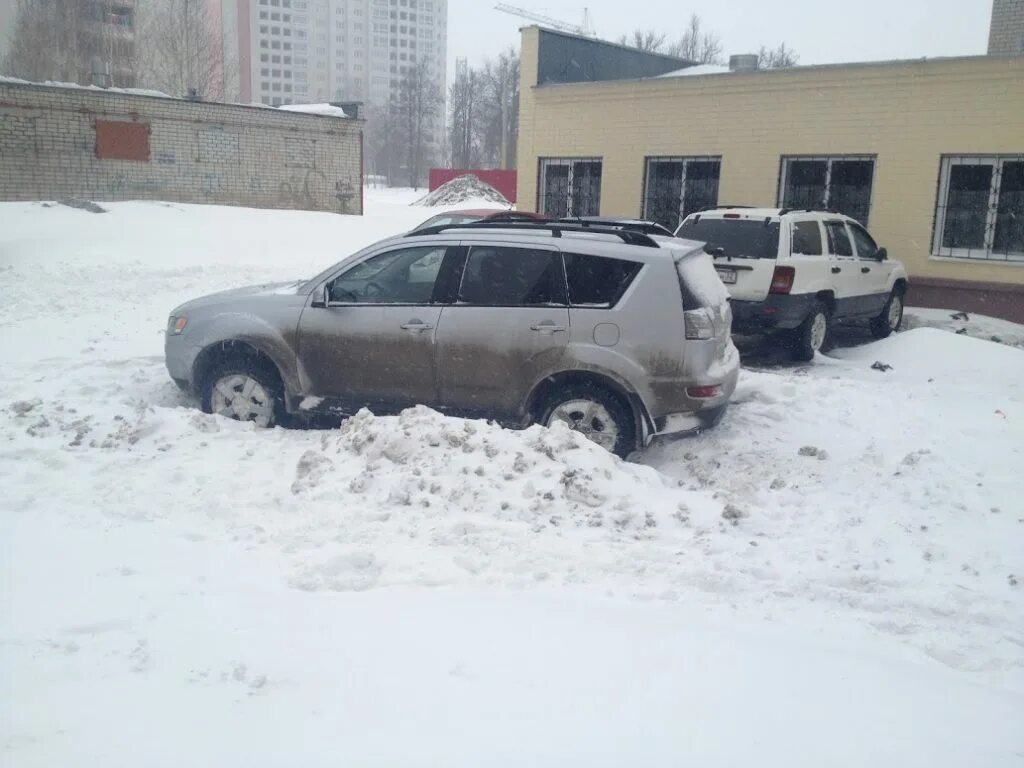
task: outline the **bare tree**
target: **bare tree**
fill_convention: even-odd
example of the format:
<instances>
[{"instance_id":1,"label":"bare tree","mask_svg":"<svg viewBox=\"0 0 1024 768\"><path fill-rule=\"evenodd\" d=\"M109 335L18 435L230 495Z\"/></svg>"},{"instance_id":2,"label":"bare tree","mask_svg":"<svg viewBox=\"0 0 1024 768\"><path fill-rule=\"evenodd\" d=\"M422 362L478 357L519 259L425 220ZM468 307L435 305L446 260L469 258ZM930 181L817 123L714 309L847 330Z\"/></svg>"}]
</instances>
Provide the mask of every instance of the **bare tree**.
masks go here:
<instances>
[{"instance_id":1,"label":"bare tree","mask_svg":"<svg viewBox=\"0 0 1024 768\"><path fill-rule=\"evenodd\" d=\"M627 46L648 52L663 52L667 41L667 34L654 30L648 30L636 29L630 36L624 35L619 38L619 44Z\"/></svg>"},{"instance_id":2,"label":"bare tree","mask_svg":"<svg viewBox=\"0 0 1024 768\"><path fill-rule=\"evenodd\" d=\"M793 49L789 49L784 42L779 44L776 48L770 49L762 45L758 54L758 65L759 69L768 69L785 68L794 66L798 63L799 57Z\"/></svg>"},{"instance_id":3,"label":"bare tree","mask_svg":"<svg viewBox=\"0 0 1024 768\"><path fill-rule=\"evenodd\" d=\"M696 14L692 14L687 27L679 41L668 47L668 54L700 64L713 64L722 62L722 47L721 40L715 32L704 30L701 18Z\"/></svg>"},{"instance_id":4,"label":"bare tree","mask_svg":"<svg viewBox=\"0 0 1024 768\"><path fill-rule=\"evenodd\" d=\"M10 34L11 46L2 64L2 71L7 74L35 81L51 80L84 84L134 86L134 40L130 30L134 19L130 12L95 16L95 6L75 0L18 0L14 24Z\"/></svg>"},{"instance_id":5,"label":"bare tree","mask_svg":"<svg viewBox=\"0 0 1024 768\"><path fill-rule=\"evenodd\" d=\"M478 165L479 152L477 144L477 123L479 119L479 102L482 90L479 75L476 70L466 66L457 69L455 79L449 90L450 114L450 165L455 168L472 168Z\"/></svg>"},{"instance_id":6,"label":"bare tree","mask_svg":"<svg viewBox=\"0 0 1024 768\"><path fill-rule=\"evenodd\" d=\"M488 168L510 168L515 166L517 153L520 74L520 63L518 51L510 47L491 60L485 61L479 68L461 67L450 90L450 119L451 153L449 161L453 167Z\"/></svg>"},{"instance_id":7,"label":"bare tree","mask_svg":"<svg viewBox=\"0 0 1024 768\"><path fill-rule=\"evenodd\" d=\"M224 99L225 81L231 75L225 69L238 65L225 61L221 31L204 0L140 0L137 7L139 43L146 55L140 62L140 81L147 86L181 98L194 93L201 98Z\"/></svg>"},{"instance_id":8,"label":"bare tree","mask_svg":"<svg viewBox=\"0 0 1024 768\"><path fill-rule=\"evenodd\" d=\"M518 107L520 72L520 63L518 52L512 47L498 55L497 60L486 62L483 69L484 80L487 85L487 106L490 112L487 127L488 137L486 159L491 166L502 168L509 168L515 165L518 124Z\"/></svg>"},{"instance_id":9,"label":"bare tree","mask_svg":"<svg viewBox=\"0 0 1024 768\"><path fill-rule=\"evenodd\" d=\"M405 166L410 186L415 187L424 179L426 170L431 161L430 150L436 139L435 133L443 100L442 94L437 90L435 80L431 75L429 59L424 57L409 66L400 83L398 91L390 106L390 120L394 121L395 130L389 129L389 150L399 155L404 154L406 161Z\"/></svg>"}]
</instances>

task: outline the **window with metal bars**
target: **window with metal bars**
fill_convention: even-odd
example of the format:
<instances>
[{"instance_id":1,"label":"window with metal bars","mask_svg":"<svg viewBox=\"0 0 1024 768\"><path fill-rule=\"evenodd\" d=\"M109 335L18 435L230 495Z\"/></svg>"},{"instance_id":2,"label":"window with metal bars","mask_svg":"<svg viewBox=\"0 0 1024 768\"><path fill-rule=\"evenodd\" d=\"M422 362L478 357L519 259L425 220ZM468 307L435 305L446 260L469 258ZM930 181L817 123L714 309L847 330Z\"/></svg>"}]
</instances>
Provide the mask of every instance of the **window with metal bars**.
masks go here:
<instances>
[{"instance_id":1,"label":"window with metal bars","mask_svg":"<svg viewBox=\"0 0 1024 768\"><path fill-rule=\"evenodd\" d=\"M848 215L867 227L869 217L875 162L875 156L859 155L855 156L795 156L782 158L778 202L781 207L795 209L832 210Z\"/></svg>"},{"instance_id":2,"label":"window with metal bars","mask_svg":"<svg viewBox=\"0 0 1024 768\"><path fill-rule=\"evenodd\" d=\"M933 249L934 256L1001 261L1024 262L1024 154L983 156L944 156L941 161Z\"/></svg>"},{"instance_id":3,"label":"window with metal bars","mask_svg":"<svg viewBox=\"0 0 1024 768\"><path fill-rule=\"evenodd\" d=\"M701 156L697 157L647 157L645 164L642 209L644 218L659 223L674 232L683 219L691 213L717 206L721 165L721 156Z\"/></svg>"},{"instance_id":4,"label":"window with metal bars","mask_svg":"<svg viewBox=\"0 0 1024 768\"><path fill-rule=\"evenodd\" d=\"M602 158L541 158L539 170L538 199L537 211L554 218L569 216L595 216L600 214L600 201L602 166Z\"/></svg>"}]
</instances>

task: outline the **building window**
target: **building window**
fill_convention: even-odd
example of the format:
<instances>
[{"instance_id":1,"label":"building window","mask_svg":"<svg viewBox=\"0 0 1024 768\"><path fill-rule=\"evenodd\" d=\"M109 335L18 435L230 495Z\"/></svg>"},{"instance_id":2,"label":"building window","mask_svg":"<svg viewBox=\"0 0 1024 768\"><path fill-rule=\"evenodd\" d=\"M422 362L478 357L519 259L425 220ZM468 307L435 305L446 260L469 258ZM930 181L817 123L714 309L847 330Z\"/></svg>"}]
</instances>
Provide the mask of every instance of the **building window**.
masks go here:
<instances>
[{"instance_id":1,"label":"building window","mask_svg":"<svg viewBox=\"0 0 1024 768\"><path fill-rule=\"evenodd\" d=\"M674 231L684 218L691 213L717 206L721 163L721 157L648 157L646 161L642 208L644 218L658 223Z\"/></svg>"},{"instance_id":2,"label":"building window","mask_svg":"<svg viewBox=\"0 0 1024 768\"><path fill-rule=\"evenodd\" d=\"M600 198L602 167L601 158L540 158L538 194L538 210L551 217L599 215L600 211Z\"/></svg>"},{"instance_id":3,"label":"building window","mask_svg":"<svg viewBox=\"0 0 1024 768\"><path fill-rule=\"evenodd\" d=\"M947 156L942 158L936 211L933 255L937 256L1018 262L1024 262L1024 155L1004 156Z\"/></svg>"},{"instance_id":4,"label":"building window","mask_svg":"<svg viewBox=\"0 0 1024 768\"><path fill-rule=\"evenodd\" d=\"M810 157L782 157L778 202L782 208L833 210L850 216L866 226L869 216L875 161L874 156Z\"/></svg>"}]
</instances>

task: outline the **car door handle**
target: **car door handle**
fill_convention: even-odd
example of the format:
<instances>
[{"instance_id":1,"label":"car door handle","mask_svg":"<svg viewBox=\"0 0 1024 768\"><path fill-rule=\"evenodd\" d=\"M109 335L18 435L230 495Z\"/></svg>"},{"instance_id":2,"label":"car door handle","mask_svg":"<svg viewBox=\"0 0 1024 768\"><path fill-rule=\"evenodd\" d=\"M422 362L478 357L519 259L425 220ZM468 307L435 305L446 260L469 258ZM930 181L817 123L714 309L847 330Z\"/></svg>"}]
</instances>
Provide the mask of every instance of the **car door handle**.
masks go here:
<instances>
[{"instance_id":1,"label":"car door handle","mask_svg":"<svg viewBox=\"0 0 1024 768\"><path fill-rule=\"evenodd\" d=\"M869 273L870 271L870 267L862 267L861 269L861 273Z\"/></svg>"},{"instance_id":2,"label":"car door handle","mask_svg":"<svg viewBox=\"0 0 1024 768\"><path fill-rule=\"evenodd\" d=\"M552 334L556 332L565 332L565 327L557 325L549 321L538 324L531 325L531 330L539 332Z\"/></svg>"},{"instance_id":3,"label":"car door handle","mask_svg":"<svg viewBox=\"0 0 1024 768\"><path fill-rule=\"evenodd\" d=\"M408 330L420 332L433 329L434 325L417 320L412 320L406 323L405 323L400 326L403 330Z\"/></svg>"},{"instance_id":4,"label":"car door handle","mask_svg":"<svg viewBox=\"0 0 1024 768\"><path fill-rule=\"evenodd\" d=\"M833 274L837 274L841 272L843 270L839 267L833 267L832 266L831 271Z\"/></svg>"}]
</instances>

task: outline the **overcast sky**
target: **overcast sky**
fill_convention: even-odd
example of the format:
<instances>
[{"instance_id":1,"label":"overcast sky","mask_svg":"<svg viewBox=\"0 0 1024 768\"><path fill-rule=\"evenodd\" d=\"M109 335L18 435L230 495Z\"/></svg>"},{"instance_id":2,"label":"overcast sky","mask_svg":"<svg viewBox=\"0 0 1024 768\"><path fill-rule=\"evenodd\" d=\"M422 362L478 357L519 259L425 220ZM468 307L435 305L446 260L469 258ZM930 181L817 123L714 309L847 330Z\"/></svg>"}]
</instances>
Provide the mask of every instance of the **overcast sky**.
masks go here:
<instances>
[{"instance_id":1,"label":"overcast sky","mask_svg":"<svg viewBox=\"0 0 1024 768\"><path fill-rule=\"evenodd\" d=\"M796 50L804 64L983 54L986 50L992 0L751 0L632 0L508 0L508 4L577 24L581 22L584 3L589 9L592 23L599 37L612 40L636 28L665 30L671 39L678 37L691 12L701 16L706 26L721 37L725 54L756 52L761 44L774 45L784 41ZM495 0L449 0L449 83L454 76L453 59L464 56L474 64L510 45L519 46L518 26L530 23L494 9Z\"/></svg>"}]
</instances>

